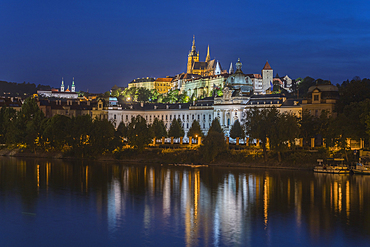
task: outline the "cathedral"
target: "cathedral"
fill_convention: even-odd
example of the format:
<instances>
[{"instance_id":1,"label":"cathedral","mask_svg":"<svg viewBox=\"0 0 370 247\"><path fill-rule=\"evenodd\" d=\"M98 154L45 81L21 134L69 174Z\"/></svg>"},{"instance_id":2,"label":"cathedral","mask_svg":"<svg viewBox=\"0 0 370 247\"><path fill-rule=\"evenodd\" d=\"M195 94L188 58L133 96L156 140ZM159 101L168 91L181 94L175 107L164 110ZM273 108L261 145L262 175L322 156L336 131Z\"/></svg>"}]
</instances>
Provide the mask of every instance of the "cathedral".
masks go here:
<instances>
[{"instance_id":1,"label":"cathedral","mask_svg":"<svg viewBox=\"0 0 370 247\"><path fill-rule=\"evenodd\" d=\"M220 64L215 59L211 60L209 46L208 46L207 50L207 54L204 62L200 62L199 59L199 52L196 51L195 40L195 36L193 36L193 41L191 49L188 55L187 72L189 74L196 74L202 76L208 76L220 74L222 72Z\"/></svg>"}]
</instances>

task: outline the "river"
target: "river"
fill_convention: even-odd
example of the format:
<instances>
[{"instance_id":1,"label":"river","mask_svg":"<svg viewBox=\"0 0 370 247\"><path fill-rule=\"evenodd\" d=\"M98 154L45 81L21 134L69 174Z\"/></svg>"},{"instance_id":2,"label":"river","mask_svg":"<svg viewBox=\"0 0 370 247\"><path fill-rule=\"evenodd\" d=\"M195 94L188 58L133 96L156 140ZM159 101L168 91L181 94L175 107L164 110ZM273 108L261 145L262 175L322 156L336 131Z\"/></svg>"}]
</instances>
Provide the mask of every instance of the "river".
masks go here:
<instances>
[{"instance_id":1,"label":"river","mask_svg":"<svg viewBox=\"0 0 370 247\"><path fill-rule=\"evenodd\" d=\"M357 245L364 246L370 244L370 176L317 174L310 171L250 169L222 167L206 167L198 168L136 164L101 163L97 162L10 158L0 157L0 246L299 246L342 246Z\"/></svg>"}]
</instances>

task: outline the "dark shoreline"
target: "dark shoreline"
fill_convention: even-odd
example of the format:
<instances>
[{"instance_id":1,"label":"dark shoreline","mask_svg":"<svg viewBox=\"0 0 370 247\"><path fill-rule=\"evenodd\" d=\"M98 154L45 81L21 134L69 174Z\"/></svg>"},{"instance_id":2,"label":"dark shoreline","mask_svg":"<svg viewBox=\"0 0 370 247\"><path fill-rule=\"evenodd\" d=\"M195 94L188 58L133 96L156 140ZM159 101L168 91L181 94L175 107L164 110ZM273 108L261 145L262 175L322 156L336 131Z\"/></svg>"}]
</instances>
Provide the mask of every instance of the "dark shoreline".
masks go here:
<instances>
[{"instance_id":1,"label":"dark shoreline","mask_svg":"<svg viewBox=\"0 0 370 247\"><path fill-rule=\"evenodd\" d=\"M169 166L173 165L177 166L192 167L187 164L196 164L186 158L180 162L171 154L166 154L156 155L159 157L153 157L153 155L148 155L153 151L147 151L140 155L132 155L128 157L124 157L119 159L115 158L113 154L106 155L102 155L98 157L88 157L84 158L78 157L64 156L62 152L43 152L41 151L34 153L27 150L15 149L0 149L0 156L20 158L49 159L74 160L92 161L101 162L108 162L124 164L151 164ZM299 167L283 161L281 164L276 160L270 158L266 164L261 158L252 161L245 158L245 159L237 161L234 157L229 157L227 158L223 157L215 162L207 163L195 163L199 165L211 167L236 168L261 169L296 170L312 170L316 163L316 162L299 162ZM181 165L186 164L188 165Z\"/></svg>"}]
</instances>

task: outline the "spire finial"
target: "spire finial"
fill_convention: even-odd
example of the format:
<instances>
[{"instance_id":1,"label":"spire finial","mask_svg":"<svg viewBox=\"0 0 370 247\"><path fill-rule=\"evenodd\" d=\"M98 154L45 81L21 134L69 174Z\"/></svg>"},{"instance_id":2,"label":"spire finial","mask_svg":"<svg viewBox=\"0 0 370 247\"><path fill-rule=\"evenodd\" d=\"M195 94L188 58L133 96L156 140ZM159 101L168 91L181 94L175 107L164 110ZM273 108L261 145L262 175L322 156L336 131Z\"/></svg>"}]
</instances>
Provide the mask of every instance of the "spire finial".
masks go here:
<instances>
[{"instance_id":1,"label":"spire finial","mask_svg":"<svg viewBox=\"0 0 370 247\"><path fill-rule=\"evenodd\" d=\"M209 50L209 46L208 44L207 53L207 54L205 62L209 62L210 60L210 54Z\"/></svg>"}]
</instances>

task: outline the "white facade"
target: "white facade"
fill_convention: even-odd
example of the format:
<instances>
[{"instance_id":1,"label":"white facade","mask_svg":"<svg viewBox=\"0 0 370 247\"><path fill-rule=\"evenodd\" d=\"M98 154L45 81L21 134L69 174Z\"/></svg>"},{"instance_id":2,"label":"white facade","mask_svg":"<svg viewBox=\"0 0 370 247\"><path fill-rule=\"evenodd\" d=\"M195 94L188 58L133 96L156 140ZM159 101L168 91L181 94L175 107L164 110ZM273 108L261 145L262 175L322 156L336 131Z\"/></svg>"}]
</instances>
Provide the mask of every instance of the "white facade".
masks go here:
<instances>
[{"instance_id":1,"label":"white facade","mask_svg":"<svg viewBox=\"0 0 370 247\"><path fill-rule=\"evenodd\" d=\"M73 99L77 99L78 97L78 93L74 92L68 92L50 91L37 91L37 94L40 96L47 97L62 98Z\"/></svg>"},{"instance_id":2,"label":"white facade","mask_svg":"<svg viewBox=\"0 0 370 247\"><path fill-rule=\"evenodd\" d=\"M180 118L182 122L185 133L185 137L187 137L187 133L191 126L193 121L196 120L199 122L201 129L206 135L213 120L213 108L210 106L191 106L184 109L180 107L184 104L167 104L168 109L160 109L156 108L157 105L153 104L149 105L151 109L143 104L139 109L129 109L122 109L122 107L116 107L111 109L110 110L108 106L108 118L114 125L117 128L122 121L126 125L128 125L133 117L140 115L145 118L148 124L152 124L155 118L163 121L165 126L168 131L173 120ZM172 108L177 106L177 109Z\"/></svg>"}]
</instances>

